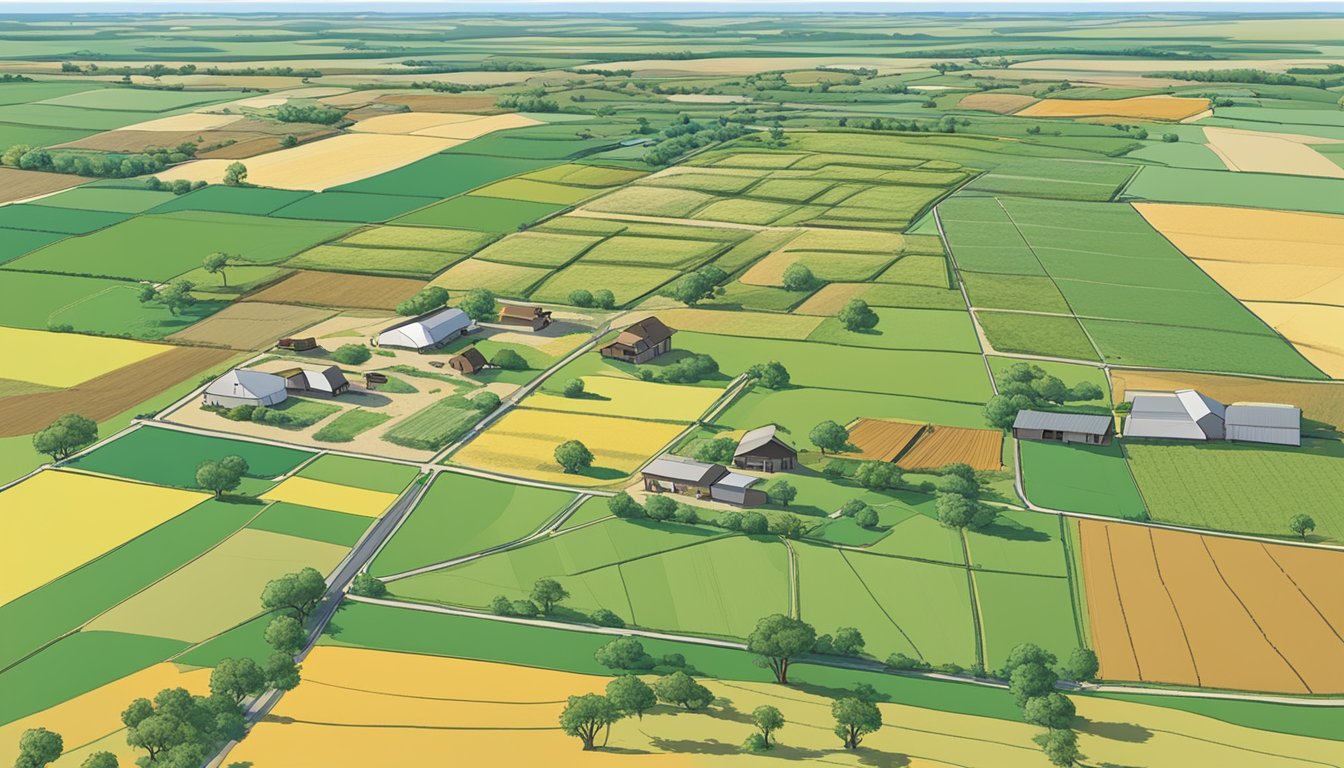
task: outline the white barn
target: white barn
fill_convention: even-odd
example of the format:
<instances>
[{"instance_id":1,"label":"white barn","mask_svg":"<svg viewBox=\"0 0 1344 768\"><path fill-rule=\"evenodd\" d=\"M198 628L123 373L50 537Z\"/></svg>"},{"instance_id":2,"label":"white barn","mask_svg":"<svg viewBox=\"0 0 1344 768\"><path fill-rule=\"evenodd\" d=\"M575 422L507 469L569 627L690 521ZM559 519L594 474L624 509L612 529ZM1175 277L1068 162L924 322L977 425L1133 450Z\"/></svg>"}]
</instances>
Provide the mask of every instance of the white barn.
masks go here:
<instances>
[{"instance_id":1,"label":"white barn","mask_svg":"<svg viewBox=\"0 0 1344 768\"><path fill-rule=\"evenodd\" d=\"M282 376L256 371L235 369L226 373L207 386L203 394L203 399L206 404L229 408L242 405L261 406L272 406L287 400L286 381Z\"/></svg>"},{"instance_id":2,"label":"white barn","mask_svg":"<svg viewBox=\"0 0 1344 768\"><path fill-rule=\"evenodd\" d=\"M1259 403L1236 403L1228 406L1226 410L1226 439L1231 440L1297 446L1301 446L1301 409L1291 405Z\"/></svg>"},{"instance_id":3,"label":"white barn","mask_svg":"<svg viewBox=\"0 0 1344 768\"><path fill-rule=\"evenodd\" d=\"M1223 439L1225 435L1225 405L1194 390L1186 389L1170 394L1137 394L1132 401L1132 408L1124 424L1124 435L1128 438L1143 438L1209 440Z\"/></svg>"},{"instance_id":4,"label":"white barn","mask_svg":"<svg viewBox=\"0 0 1344 768\"><path fill-rule=\"evenodd\" d=\"M432 349L446 344L467 332L472 323L471 319L463 310L456 308L445 308L403 321L382 331L376 339L376 346L381 347L420 350Z\"/></svg>"}]
</instances>

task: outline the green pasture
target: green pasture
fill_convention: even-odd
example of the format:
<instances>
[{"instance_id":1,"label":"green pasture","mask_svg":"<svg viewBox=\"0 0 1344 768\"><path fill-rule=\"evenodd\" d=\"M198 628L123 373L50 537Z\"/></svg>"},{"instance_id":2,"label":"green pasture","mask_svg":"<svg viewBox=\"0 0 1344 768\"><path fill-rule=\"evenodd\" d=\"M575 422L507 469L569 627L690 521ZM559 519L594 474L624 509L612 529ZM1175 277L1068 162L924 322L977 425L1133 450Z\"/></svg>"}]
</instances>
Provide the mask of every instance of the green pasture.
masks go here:
<instances>
[{"instance_id":1,"label":"green pasture","mask_svg":"<svg viewBox=\"0 0 1344 768\"><path fill-rule=\"evenodd\" d=\"M246 526L251 529L265 531L352 548L372 522L371 518L283 502L274 502Z\"/></svg>"},{"instance_id":2,"label":"green pasture","mask_svg":"<svg viewBox=\"0 0 1344 768\"><path fill-rule=\"evenodd\" d=\"M43 204L17 204L0 207L0 227L41 232L51 232L74 235L84 234L112 226L129 218L129 214L104 211L71 209Z\"/></svg>"},{"instance_id":3,"label":"green pasture","mask_svg":"<svg viewBox=\"0 0 1344 768\"><path fill-rule=\"evenodd\" d=\"M89 187L78 187L41 199L41 205L45 207L55 207L76 210L99 211L130 214L143 212L177 198L172 192Z\"/></svg>"},{"instance_id":4,"label":"green pasture","mask_svg":"<svg viewBox=\"0 0 1344 768\"><path fill-rule=\"evenodd\" d=\"M515 231L521 225L526 225L564 208L559 205L466 195L450 199L416 211L394 221L399 224L448 227L483 230L488 232L503 233Z\"/></svg>"},{"instance_id":5,"label":"green pasture","mask_svg":"<svg viewBox=\"0 0 1344 768\"><path fill-rule=\"evenodd\" d=\"M223 213L266 215L313 194L308 192L254 187L234 187L218 185L211 185L171 199L154 209L154 213L167 213L177 211L207 211Z\"/></svg>"},{"instance_id":6,"label":"green pasture","mask_svg":"<svg viewBox=\"0 0 1344 768\"><path fill-rule=\"evenodd\" d=\"M491 157L454 153L435 155L400 168L359 181L333 188L335 191L448 198L501 179L549 165L544 161L513 156Z\"/></svg>"},{"instance_id":7,"label":"green pasture","mask_svg":"<svg viewBox=\"0 0 1344 768\"><path fill-rule=\"evenodd\" d=\"M336 484L388 493L400 493L419 474L416 467L404 464L330 454L325 454L300 469L299 476Z\"/></svg>"},{"instance_id":8,"label":"green pasture","mask_svg":"<svg viewBox=\"0 0 1344 768\"><path fill-rule=\"evenodd\" d=\"M369 223L386 221L435 203L438 199L430 197L415 197L400 195L329 191L307 196L271 212L272 216L285 218Z\"/></svg>"},{"instance_id":9,"label":"green pasture","mask_svg":"<svg viewBox=\"0 0 1344 768\"><path fill-rule=\"evenodd\" d=\"M922 309L877 308L873 310L880 318L876 328L864 331L850 331L836 318L828 318L808 337L808 341L890 349L906 349L978 352L979 348L974 328L967 313L953 311Z\"/></svg>"},{"instance_id":10,"label":"green pasture","mask_svg":"<svg viewBox=\"0 0 1344 768\"><path fill-rule=\"evenodd\" d=\"M275 478L289 472L313 454L306 451L264 444L195 434L176 430L144 426L75 460L73 466L85 470L163 485L195 489L196 468L202 461L219 459L231 455L241 456L249 464L248 477L263 479Z\"/></svg>"},{"instance_id":11,"label":"green pasture","mask_svg":"<svg viewBox=\"0 0 1344 768\"><path fill-rule=\"evenodd\" d=\"M223 308L224 301L200 301L177 316L161 304L145 304L138 300L138 286L131 282L74 276L21 272L7 269L0 272L0 293L8 299L0 304L0 324L42 330L61 325L70 325L77 331L156 340L183 329Z\"/></svg>"},{"instance_id":12,"label":"green pasture","mask_svg":"<svg viewBox=\"0 0 1344 768\"><path fill-rule=\"evenodd\" d=\"M618 306L627 304L667 283L681 274L678 270L652 267L636 267L602 264L591 264L580 261L552 274L546 281L529 293L529 298L540 302L567 303L569 294L577 289L594 290L605 288L612 291Z\"/></svg>"},{"instance_id":13,"label":"green pasture","mask_svg":"<svg viewBox=\"0 0 1344 768\"><path fill-rule=\"evenodd\" d=\"M1093 446L1029 440L1019 441L1026 496L1036 505L1054 509L1135 520L1146 520L1144 499L1140 495L1120 446L1115 440L1108 446Z\"/></svg>"},{"instance_id":14,"label":"green pasture","mask_svg":"<svg viewBox=\"0 0 1344 768\"><path fill-rule=\"evenodd\" d=\"M418 278L428 278L465 258L464 254L445 251L351 246L339 244L322 244L302 252L285 262L287 267L327 271Z\"/></svg>"},{"instance_id":15,"label":"green pasture","mask_svg":"<svg viewBox=\"0 0 1344 768\"><path fill-rule=\"evenodd\" d=\"M976 311L976 317L990 344L997 351L1007 353L1021 353L1084 360L1098 360L1097 354L1078 320L1070 315L1044 315L989 311Z\"/></svg>"},{"instance_id":16,"label":"green pasture","mask_svg":"<svg viewBox=\"0 0 1344 768\"><path fill-rule=\"evenodd\" d=\"M1124 199L1221 205L1344 214L1344 180L1303 176L1256 173L1239 173L1150 166L1143 169L1125 191Z\"/></svg>"}]
</instances>

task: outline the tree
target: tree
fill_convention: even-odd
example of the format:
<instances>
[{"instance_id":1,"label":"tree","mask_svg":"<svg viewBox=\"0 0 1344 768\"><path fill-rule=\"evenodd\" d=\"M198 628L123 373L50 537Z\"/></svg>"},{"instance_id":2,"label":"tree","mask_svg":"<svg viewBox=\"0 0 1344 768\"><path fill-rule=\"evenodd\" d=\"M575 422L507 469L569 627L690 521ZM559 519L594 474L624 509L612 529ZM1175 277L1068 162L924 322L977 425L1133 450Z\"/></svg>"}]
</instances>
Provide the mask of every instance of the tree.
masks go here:
<instances>
[{"instance_id":1,"label":"tree","mask_svg":"<svg viewBox=\"0 0 1344 768\"><path fill-rule=\"evenodd\" d=\"M381 598L387 595L388 590L383 581L367 572L361 572L356 575L351 583L350 592L356 596L374 598Z\"/></svg>"},{"instance_id":2,"label":"tree","mask_svg":"<svg viewBox=\"0 0 1344 768\"><path fill-rule=\"evenodd\" d=\"M358 365L368 361L372 356L370 350L362 344L348 343L340 346L330 354L331 359L339 363L350 365Z\"/></svg>"},{"instance_id":3,"label":"tree","mask_svg":"<svg viewBox=\"0 0 1344 768\"><path fill-rule=\"evenodd\" d=\"M119 764L116 755L110 752L104 751L99 751L89 755L81 765L81 768L118 768Z\"/></svg>"},{"instance_id":4,"label":"tree","mask_svg":"<svg viewBox=\"0 0 1344 768\"><path fill-rule=\"evenodd\" d=\"M227 276L225 271L228 265L229 259L227 254L221 252L217 252L206 256L203 262L203 267L208 274L220 274L224 287L227 287Z\"/></svg>"},{"instance_id":5,"label":"tree","mask_svg":"<svg viewBox=\"0 0 1344 768\"><path fill-rule=\"evenodd\" d=\"M267 688L286 691L296 688L300 681L300 667L296 664L292 655L277 650L268 658L264 670Z\"/></svg>"},{"instance_id":6,"label":"tree","mask_svg":"<svg viewBox=\"0 0 1344 768\"><path fill-rule=\"evenodd\" d=\"M636 518L644 516L644 509L627 493L622 491L609 498L607 502L609 511L618 518Z\"/></svg>"},{"instance_id":7,"label":"tree","mask_svg":"<svg viewBox=\"0 0 1344 768\"><path fill-rule=\"evenodd\" d=\"M59 461L95 442L98 436L97 424L92 420L78 414L70 413L59 417L48 427L33 435L33 447L40 453L49 455L53 461Z\"/></svg>"},{"instance_id":8,"label":"tree","mask_svg":"<svg viewBox=\"0 0 1344 768\"><path fill-rule=\"evenodd\" d=\"M877 461L863 461L855 470L852 477L853 481L865 488L871 490L889 490L899 487L902 481L902 470L897 466L889 462Z\"/></svg>"},{"instance_id":9,"label":"tree","mask_svg":"<svg viewBox=\"0 0 1344 768\"><path fill-rule=\"evenodd\" d=\"M566 382L563 388L563 395L567 398L579 398L584 394L585 386L582 379L576 378Z\"/></svg>"},{"instance_id":10,"label":"tree","mask_svg":"<svg viewBox=\"0 0 1344 768\"><path fill-rule=\"evenodd\" d=\"M695 383L716 375L719 371L719 365L711 356L702 354L691 354L665 367L659 376L659 380L665 383Z\"/></svg>"},{"instance_id":11,"label":"tree","mask_svg":"<svg viewBox=\"0 0 1344 768\"><path fill-rule=\"evenodd\" d=\"M689 306L693 306L700 301L712 295L715 284L704 274L698 272L694 272L685 275L674 284L672 288L673 297Z\"/></svg>"},{"instance_id":12,"label":"tree","mask_svg":"<svg viewBox=\"0 0 1344 768\"><path fill-rule=\"evenodd\" d=\"M634 715L642 720L642 715L654 706L657 702L656 694L644 681L633 675L628 674L617 677L609 682L606 688L606 696L621 713L626 716Z\"/></svg>"},{"instance_id":13,"label":"tree","mask_svg":"<svg viewBox=\"0 0 1344 768\"><path fill-rule=\"evenodd\" d=\"M268 624L264 633L264 640L275 650L286 653L291 656L297 655L307 642L308 637L301 624L294 616L280 615L273 618Z\"/></svg>"},{"instance_id":14,"label":"tree","mask_svg":"<svg viewBox=\"0 0 1344 768\"><path fill-rule=\"evenodd\" d=\"M450 297L448 291L440 286L430 286L421 290L411 297L396 306L396 311L399 315L408 316L416 316L436 310L446 305Z\"/></svg>"},{"instance_id":15,"label":"tree","mask_svg":"<svg viewBox=\"0 0 1344 768\"><path fill-rule=\"evenodd\" d=\"M488 321L496 318L496 297L490 290L478 287L470 289L459 302L458 307L468 314L474 321Z\"/></svg>"},{"instance_id":16,"label":"tree","mask_svg":"<svg viewBox=\"0 0 1344 768\"><path fill-rule=\"evenodd\" d=\"M866 643L859 630L853 627L840 627L836 632L832 644L832 650L835 655L844 656L858 656L862 654Z\"/></svg>"},{"instance_id":17,"label":"tree","mask_svg":"<svg viewBox=\"0 0 1344 768\"><path fill-rule=\"evenodd\" d=\"M870 330L878 324L879 317L863 300L855 298L847 302L838 313L837 317L848 331L863 331Z\"/></svg>"},{"instance_id":18,"label":"tree","mask_svg":"<svg viewBox=\"0 0 1344 768\"><path fill-rule=\"evenodd\" d=\"M714 697L711 691L685 672L679 670L656 680L653 687L659 701L683 707L688 710L699 710L709 705Z\"/></svg>"},{"instance_id":19,"label":"tree","mask_svg":"<svg viewBox=\"0 0 1344 768\"><path fill-rule=\"evenodd\" d=\"M292 134L287 134L281 138L280 143L281 148L291 148L297 146L298 142L297 137Z\"/></svg>"},{"instance_id":20,"label":"tree","mask_svg":"<svg viewBox=\"0 0 1344 768\"><path fill-rule=\"evenodd\" d=\"M778 390L788 386L790 382L790 374L782 364L776 361L772 361L764 364L755 364L749 367L745 374L750 379L769 389Z\"/></svg>"},{"instance_id":21,"label":"tree","mask_svg":"<svg viewBox=\"0 0 1344 768\"><path fill-rule=\"evenodd\" d=\"M228 186L245 186L248 173L246 166L240 162L235 162L227 166L223 178L223 183Z\"/></svg>"},{"instance_id":22,"label":"tree","mask_svg":"<svg viewBox=\"0 0 1344 768\"><path fill-rule=\"evenodd\" d=\"M745 534L752 535L758 535L767 533L769 528L769 521L763 514L753 511L748 511L741 514L738 530Z\"/></svg>"},{"instance_id":23,"label":"tree","mask_svg":"<svg viewBox=\"0 0 1344 768\"><path fill-rule=\"evenodd\" d=\"M1058 692L1051 692L1044 695L1028 699L1023 707L1023 716L1028 722L1049 728L1067 728L1072 722L1076 713L1075 705L1069 698Z\"/></svg>"},{"instance_id":24,"label":"tree","mask_svg":"<svg viewBox=\"0 0 1344 768\"><path fill-rule=\"evenodd\" d=\"M782 276L782 286L789 291L805 291L810 290L816 285L817 281L810 269L800 263L794 263L785 270Z\"/></svg>"},{"instance_id":25,"label":"tree","mask_svg":"<svg viewBox=\"0 0 1344 768\"><path fill-rule=\"evenodd\" d=\"M593 306L604 309L611 309L615 308L616 304L614 293L608 289L598 289L592 293L592 302Z\"/></svg>"},{"instance_id":26,"label":"tree","mask_svg":"<svg viewBox=\"0 0 1344 768\"><path fill-rule=\"evenodd\" d=\"M849 441L849 433L847 429L834 421L827 420L817 424L809 433L809 440L820 449L823 455L829 450L834 453L843 451L851 447Z\"/></svg>"},{"instance_id":27,"label":"tree","mask_svg":"<svg viewBox=\"0 0 1344 768\"><path fill-rule=\"evenodd\" d=\"M57 760L63 751L63 739L61 735L45 728L40 727L25 730L19 739L19 754L15 764L15 768L41 768Z\"/></svg>"},{"instance_id":28,"label":"tree","mask_svg":"<svg viewBox=\"0 0 1344 768\"><path fill-rule=\"evenodd\" d=\"M767 488L767 495L770 500L776 502L786 507L796 498L798 491L791 483L783 479L778 479Z\"/></svg>"},{"instance_id":29,"label":"tree","mask_svg":"<svg viewBox=\"0 0 1344 768\"><path fill-rule=\"evenodd\" d=\"M554 452L554 457L557 463L561 465L565 473L575 474L592 466L594 457L590 450L581 442L577 440L569 440L557 446Z\"/></svg>"},{"instance_id":30,"label":"tree","mask_svg":"<svg viewBox=\"0 0 1344 768\"><path fill-rule=\"evenodd\" d=\"M262 669L252 658L225 658L218 663L210 675L209 686L212 695L226 696L241 704L246 698L262 693L266 687L266 677Z\"/></svg>"},{"instance_id":31,"label":"tree","mask_svg":"<svg viewBox=\"0 0 1344 768\"><path fill-rule=\"evenodd\" d=\"M984 411L987 423L997 428L1006 429L1011 427L1019 411L1030 408L1033 404L1026 395L1006 395L1000 394L991 396L984 407Z\"/></svg>"},{"instance_id":32,"label":"tree","mask_svg":"<svg viewBox=\"0 0 1344 768\"><path fill-rule=\"evenodd\" d=\"M550 614L556 605L570 596L560 583L554 579L540 578L535 582L530 594L531 599L540 606L541 610L544 614Z\"/></svg>"},{"instance_id":33,"label":"tree","mask_svg":"<svg viewBox=\"0 0 1344 768\"><path fill-rule=\"evenodd\" d=\"M246 461L239 456L231 456L218 461L208 460L201 462L196 469L195 482L200 488L214 492L216 498L221 498L224 492L234 490L239 487L240 483L248 468Z\"/></svg>"},{"instance_id":34,"label":"tree","mask_svg":"<svg viewBox=\"0 0 1344 768\"><path fill-rule=\"evenodd\" d=\"M1308 515L1304 514L1297 514L1292 517L1289 522L1289 527L1292 532L1305 539L1308 533L1314 530L1316 526L1314 519Z\"/></svg>"},{"instance_id":35,"label":"tree","mask_svg":"<svg viewBox=\"0 0 1344 768\"><path fill-rule=\"evenodd\" d=\"M596 748L594 743L597 733L621 718L621 713L613 702L606 696L590 693L580 696L571 696L560 716L559 722L564 733L581 739L584 750L592 750Z\"/></svg>"},{"instance_id":36,"label":"tree","mask_svg":"<svg viewBox=\"0 0 1344 768\"><path fill-rule=\"evenodd\" d=\"M801 518L790 514L780 514L768 518L768 529L769 533L789 539L801 539L809 527Z\"/></svg>"},{"instance_id":37,"label":"tree","mask_svg":"<svg viewBox=\"0 0 1344 768\"><path fill-rule=\"evenodd\" d=\"M1065 677L1075 682L1081 682L1094 679L1099 671L1099 661L1096 653L1090 649L1080 647L1073 650L1063 664L1060 670Z\"/></svg>"},{"instance_id":38,"label":"tree","mask_svg":"<svg viewBox=\"0 0 1344 768\"><path fill-rule=\"evenodd\" d=\"M608 627L621 628L625 626L625 622L621 617L610 610L605 608L599 608L591 613L589 617L590 621L595 625Z\"/></svg>"},{"instance_id":39,"label":"tree","mask_svg":"<svg viewBox=\"0 0 1344 768\"><path fill-rule=\"evenodd\" d=\"M1047 758L1053 765L1067 768L1076 764L1083 757L1078 749L1076 733L1070 729L1053 729L1034 738L1037 744L1041 746L1043 751Z\"/></svg>"},{"instance_id":40,"label":"tree","mask_svg":"<svg viewBox=\"0 0 1344 768\"><path fill-rule=\"evenodd\" d=\"M1013 695L1019 707L1025 707L1029 700L1040 697L1052 692L1059 677L1050 668L1038 662L1033 661L1014 668L1009 677L1009 690Z\"/></svg>"},{"instance_id":41,"label":"tree","mask_svg":"<svg viewBox=\"0 0 1344 768\"><path fill-rule=\"evenodd\" d=\"M836 722L834 731L842 740L846 749L857 749L864 735L875 731L882 726L881 712L875 704L856 697L845 697L832 702L832 714Z\"/></svg>"},{"instance_id":42,"label":"tree","mask_svg":"<svg viewBox=\"0 0 1344 768\"><path fill-rule=\"evenodd\" d=\"M738 442L728 437L722 437L705 441L696 448L695 455L696 460L709 463L727 464L733 460Z\"/></svg>"},{"instance_id":43,"label":"tree","mask_svg":"<svg viewBox=\"0 0 1344 768\"><path fill-rule=\"evenodd\" d=\"M575 289L568 294L568 301L571 305L584 308L593 306L594 302L594 297L593 293L585 289Z\"/></svg>"},{"instance_id":44,"label":"tree","mask_svg":"<svg viewBox=\"0 0 1344 768\"><path fill-rule=\"evenodd\" d=\"M771 735L785 726L785 720L781 712L775 707L768 705L763 705L753 710L752 715L753 722L761 734L767 748L771 746Z\"/></svg>"},{"instance_id":45,"label":"tree","mask_svg":"<svg viewBox=\"0 0 1344 768\"><path fill-rule=\"evenodd\" d=\"M672 499L665 496L657 495L653 495L648 498L645 503L645 512L650 519L661 521L670 519L675 515L677 508L677 503Z\"/></svg>"},{"instance_id":46,"label":"tree","mask_svg":"<svg viewBox=\"0 0 1344 768\"><path fill-rule=\"evenodd\" d=\"M761 619L748 637L747 651L761 657L758 663L772 670L779 684L788 684L788 668L793 658L811 650L816 640L815 629L803 621L779 614L773 614Z\"/></svg>"},{"instance_id":47,"label":"tree","mask_svg":"<svg viewBox=\"0 0 1344 768\"><path fill-rule=\"evenodd\" d=\"M980 504L965 496L954 493L938 493L934 502L940 524L948 528L978 530L982 529L991 523L998 514L993 508Z\"/></svg>"},{"instance_id":48,"label":"tree","mask_svg":"<svg viewBox=\"0 0 1344 768\"><path fill-rule=\"evenodd\" d=\"M225 741L241 737L246 729L241 707L231 697L215 695L208 697L194 696L181 687L161 690L152 700L142 698L133 701L122 714L123 724L127 726L126 741L132 747L145 750L149 756L138 761L142 765L152 764L166 768L186 768L202 764L212 751Z\"/></svg>"},{"instance_id":49,"label":"tree","mask_svg":"<svg viewBox=\"0 0 1344 768\"><path fill-rule=\"evenodd\" d=\"M1069 389L1066 401L1082 402L1100 399L1105 395L1099 386L1090 382L1079 382Z\"/></svg>"},{"instance_id":50,"label":"tree","mask_svg":"<svg viewBox=\"0 0 1344 768\"><path fill-rule=\"evenodd\" d=\"M865 506L865 508L857 513L854 517L856 523L861 527L867 529L875 528L880 524L880 519L878 513L870 507Z\"/></svg>"},{"instance_id":51,"label":"tree","mask_svg":"<svg viewBox=\"0 0 1344 768\"><path fill-rule=\"evenodd\" d=\"M654 666L652 657L647 654L639 640L632 637L622 637L613 640L599 647L594 653L594 660L603 666L611 669L630 670L650 669Z\"/></svg>"},{"instance_id":52,"label":"tree","mask_svg":"<svg viewBox=\"0 0 1344 768\"><path fill-rule=\"evenodd\" d=\"M525 358L515 351L508 348L500 348L491 359L490 363L504 370L517 371L527 370L529 366Z\"/></svg>"},{"instance_id":53,"label":"tree","mask_svg":"<svg viewBox=\"0 0 1344 768\"><path fill-rule=\"evenodd\" d=\"M197 299L191 292L195 286L191 281L180 279L174 281L162 289L158 291L156 300L168 308L171 314L176 315L195 304Z\"/></svg>"},{"instance_id":54,"label":"tree","mask_svg":"<svg viewBox=\"0 0 1344 768\"><path fill-rule=\"evenodd\" d=\"M297 572L287 574L268 582L263 590L261 601L264 608L268 610L288 610L302 624L326 593L327 586L321 574L315 568L307 567Z\"/></svg>"}]
</instances>

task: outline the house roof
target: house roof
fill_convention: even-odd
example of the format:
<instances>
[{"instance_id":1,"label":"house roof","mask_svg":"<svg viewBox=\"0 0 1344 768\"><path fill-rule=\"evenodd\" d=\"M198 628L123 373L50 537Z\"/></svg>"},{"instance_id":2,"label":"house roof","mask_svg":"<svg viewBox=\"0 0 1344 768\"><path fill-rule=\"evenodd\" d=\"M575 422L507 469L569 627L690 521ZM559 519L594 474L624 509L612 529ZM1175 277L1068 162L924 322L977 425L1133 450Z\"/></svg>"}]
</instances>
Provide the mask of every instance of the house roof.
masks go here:
<instances>
[{"instance_id":1,"label":"house roof","mask_svg":"<svg viewBox=\"0 0 1344 768\"><path fill-rule=\"evenodd\" d=\"M1300 429L1301 410L1294 406L1283 404L1253 403L1236 403L1226 407L1226 423L1230 426L1241 426Z\"/></svg>"},{"instance_id":2,"label":"house roof","mask_svg":"<svg viewBox=\"0 0 1344 768\"><path fill-rule=\"evenodd\" d=\"M688 483L705 484L726 473L726 468L720 465L701 462L669 454L663 454L650 462L642 473Z\"/></svg>"},{"instance_id":3,"label":"house roof","mask_svg":"<svg viewBox=\"0 0 1344 768\"><path fill-rule=\"evenodd\" d=\"M742 474L729 472L729 473L714 483L714 487L725 487L737 489L745 489L759 482L761 478Z\"/></svg>"},{"instance_id":4,"label":"house roof","mask_svg":"<svg viewBox=\"0 0 1344 768\"><path fill-rule=\"evenodd\" d=\"M464 350L453 357L465 359L473 368L480 368L488 364L488 362L484 355L474 345Z\"/></svg>"},{"instance_id":5,"label":"house roof","mask_svg":"<svg viewBox=\"0 0 1344 768\"><path fill-rule=\"evenodd\" d=\"M670 338L676 332L655 317L651 316L626 328L612 343L628 346L640 350L657 345Z\"/></svg>"},{"instance_id":6,"label":"house roof","mask_svg":"<svg viewBox=\"0 0 1344 768\"><path fill-rule=\"evenodd\" d=\"M1052 430L1090 434L1105 434L1114 425L1110 416L1065 412L1050 412L1031 410L1023 410L1018 413L1013 425L1013 429L1042 430Z\"/></svg>"},{"instance_id":7,"label":"house roof","mask_svg":"<svg viewBox=\"0 0 1344 768\"><path fill-rule=\"evenodd\" d=\"M285 379L277 375L251 370L233 369L218 378L207 387L205 392L212 395L234 397L248 397L263 399L285 391Z\"/></svg>"},{"instance_id":8,"label":"house roof","mask_svg":"<svg viewBox=\"0 0 1344 768\"><path fill-rule=\"evenodd\" d=\"M1211 414L1221 420L1225 418L1225 405L1191 389L1177 391L1171 394L1145 394L1134 397L1130 414L1131 418L1196 422Z\"/></svg>"},{"instance_id":9,"label":"house roof","mask_svg":"<svg viewBox=\"0 0 1344 768\"><path fill-rule=\"evenodd\" d=\"M400 332L417 347L433 346L455 333L468 327L472 320L462 309L445 307L441 309L410 319L384 329L380 335L380 344L383 336L393 332Z\"/></svg>"},{"instance_id":10,"label":"house roof","mask_svg":"<svg viewBox=\"0 0 1344 768\"><path fill-rule=\"evenodd\" d=\"M543 312L542 308L538 306L526 306L522 305L502 304L500 310L499 315L502 319L506 317L530 320Z\"/></svg>"},{"instance_id":11,"label":"house roof","mask_svg":"<svg viewBox=\"0 0 1344 768\"><path fill-rule=\"evenodd\" d=\"M740 440L735 453L735 457L747 454L764 446L774 441L791 448L777 437L777 428L775 424L771 424L747 431Z\"/></svg>"}]
</instances>

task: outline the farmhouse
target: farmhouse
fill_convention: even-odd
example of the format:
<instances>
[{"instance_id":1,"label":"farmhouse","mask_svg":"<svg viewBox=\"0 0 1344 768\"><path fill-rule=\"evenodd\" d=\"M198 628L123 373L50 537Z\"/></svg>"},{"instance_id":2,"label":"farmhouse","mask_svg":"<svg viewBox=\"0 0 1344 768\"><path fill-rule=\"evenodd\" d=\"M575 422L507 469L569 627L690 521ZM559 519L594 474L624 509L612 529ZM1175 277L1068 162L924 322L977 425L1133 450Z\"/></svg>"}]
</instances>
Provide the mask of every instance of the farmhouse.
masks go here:
<instances>
[{"instance_id":1,"label":"farmhouse","mask_svg":"<svg viewBox=\"0 0 1344 768\"><path fill-rule=\"evenodd\" d=\"M671 349L671 337L676 331L668 327L655 317L649 317L623 330L613 342L601 348L601 355L630 363L644 363L666 352Z\"/></svg>"},{"instance_id":2,"label":"farmhouse","mask_svg":"<svg viewBox=\"0 0 1344 768\"><path fill-rule=\"evenodd\" d=\"M204 404L228 408L245 405L256 406L272 406L285 401L288 396L286 389L286 379L278 375L249 370L233 369L220 377L205 388L203 395Z\"/></svg>"},{"instance_id":3,"label":"farmhouse","mask_svg":"<svg viewBox=\"0 0 1344 768\"><path fill-rule=\"evenodd\" d=\"M1110 416L1075 413L1023 410L1018 413L1012 428L1013 436L1018 439L1025 439L1101 445L1109 444L1113 430L1113 421Z\"/></svg>"},{"instance_id":4,"label":"farmhouse","mask_svg":"<svg viewBox=\"0 0 1344 768\"><path fill-rule=\"evenodd\" d=\"M285 389L308 392L315 392L335 397L348 390L350 385L340 368L333 365L320 370L300 368L295 368L279 371L275 374L285 379Z\"/></svg>"},{"instance_id":5,"label":"farmhouse","mask_svg":"<svg viewBox=\"0 0 1344 768\"><path fill-rule=\"evenodd\" d=\"M474 373L486 367L488 363L485 356L473 345L449 359L448 364L450 368L465 374Z\"/></svg>"},{"instance_id":6,"label":"farmhouse","mask_svg":"<svg viewBox=\"0 0 1344 768\"><path fill-rule=\"evenodd\" d=\"M1301 410L1294 406L1282 404L1254 403L1238 403L1227 406L1225 415L1226 439L1231 440L1297 446L1301 446Z\"/></svg>"},{"instance_id":7,"label":"farmhouse","mask_svg":"<svg viewBox=\"0 0 1344 768\"><path fill-rule=\"evenodd\" d=\"M469 331L472 325L470 317L459 308L443 308L401 322L382 331L376 339L375 345L379 347L407 349L421 351L436 348L448 343Z\"/></svg>"},{"instance_id":8,"label":"farmhouse","mask_svg":"<svg viewBox=\"0 0 1344 768\"><path fill-rule=\"evenodd\" d=\"M733 463L735 467L770 472L794 470L797 459L797 451L778 437L776 425L771 424L748 431L741 438L734 454Z\"/></svg>"},{"instance_id":9,"label":"farmhouse","mask_svg":"<svg viewBox=\"0 0 1344 768\"><path fill-rule=\"evenodd\" d=\"M746 507L758 506L767 502L766 493L751 488L760 478L733 473L721 465L705 463L669 454L663 454L649 463L642 474L645 490L653 493L669 492Z\"/></svg>"},{"instance_id":10,"label":"farmhouse","mask_svg":"<svg viewBox=\"0 0 1344 768\"><path fill-rule=\"evenodd\" d=\"M500 310L498 323L506 325L523 327L537 332L552 323L551 311L544 310L542 307L504 304Z\"/></svg>"},{"instance_id":11,"label":"farmhouse","mask_svg":"<svg viewBox=\"0 0 1344 768\"><path fill-rule=\"evenodd\" d=\"M1187 389L1169 393L1138 394L1133 398L1131 411L1125 422L1124 433L1126 437L1204 440L1216 440L1224 438L1225 426L1225 405L1194 390Z\"/></svg>"}]
</instances>

